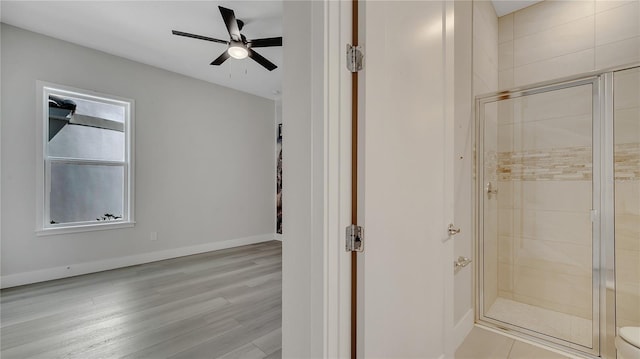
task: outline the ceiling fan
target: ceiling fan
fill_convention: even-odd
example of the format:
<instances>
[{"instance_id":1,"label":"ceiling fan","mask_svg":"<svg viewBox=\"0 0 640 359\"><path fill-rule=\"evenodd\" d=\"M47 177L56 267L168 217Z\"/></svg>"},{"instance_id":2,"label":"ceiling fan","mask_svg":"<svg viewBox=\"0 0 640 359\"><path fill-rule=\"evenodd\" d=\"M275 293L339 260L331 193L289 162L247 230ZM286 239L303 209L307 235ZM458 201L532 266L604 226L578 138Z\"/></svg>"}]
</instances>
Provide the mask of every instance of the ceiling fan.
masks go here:
<instances>
[{"instance_id":1,"label":"ceiling fan","mask_svg":"<svg viewBox=\"0 0 640 359\"><path fill-rule=\"evenodd\" d=\"M219 6L219 9L228 31L230 37L229 41L193 34L175 30L172 30L172 34L182 36L208 41L225 44L228 46L227 50L209 64L218 66L225 62L230 57L237 59L242 59L249 57L270 71L274 70L277 66L253 50L253 48L282 46L282 37L277 37L248 40L240 32L245 24L241 20L237 20L233 10Z\"/></svg>"}]
</instances>

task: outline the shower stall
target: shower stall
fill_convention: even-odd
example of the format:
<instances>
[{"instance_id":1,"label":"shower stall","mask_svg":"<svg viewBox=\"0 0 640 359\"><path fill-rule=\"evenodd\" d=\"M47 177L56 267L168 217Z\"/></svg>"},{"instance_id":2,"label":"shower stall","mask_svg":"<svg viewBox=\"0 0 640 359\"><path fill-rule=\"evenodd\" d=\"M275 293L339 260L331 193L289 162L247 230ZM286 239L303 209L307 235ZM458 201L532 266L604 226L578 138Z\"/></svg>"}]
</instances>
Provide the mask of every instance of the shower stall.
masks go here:
<instances>
[{"instance_id":1,"label":"shower stall","mask_svg":"<svg viewBox=\"0 0 640 359\"><path fill-rule=\"evenodd\" d=\"M476 98L476 138L477 282L476 320L482 324L581 356L615 358L614 339L617 327L640 326L640 67L628 67L486 95Z\"/></svg>"}]
</instances>

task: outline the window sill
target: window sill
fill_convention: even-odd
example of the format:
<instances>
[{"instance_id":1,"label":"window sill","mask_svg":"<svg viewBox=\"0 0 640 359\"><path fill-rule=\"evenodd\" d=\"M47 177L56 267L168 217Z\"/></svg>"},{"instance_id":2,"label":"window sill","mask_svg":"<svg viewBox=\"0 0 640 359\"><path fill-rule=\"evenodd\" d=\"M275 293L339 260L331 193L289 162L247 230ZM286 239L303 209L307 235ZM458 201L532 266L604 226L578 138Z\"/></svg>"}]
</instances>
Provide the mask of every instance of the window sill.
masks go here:
<instances>
[{"instance_id":1,"label":"window sill","mask_svg":"<svg viewBox=\"0 0 640 359\"><path fill-rule=\"evenodd\" d=\"M126 228L130 228L135 226L135 221L129 221L131 222L110 223L81 225L65 227L55 228L49 228L36 230L36 236L46 236L63 234L96 231L105 230Z\"/></svg>"}]
</instances>

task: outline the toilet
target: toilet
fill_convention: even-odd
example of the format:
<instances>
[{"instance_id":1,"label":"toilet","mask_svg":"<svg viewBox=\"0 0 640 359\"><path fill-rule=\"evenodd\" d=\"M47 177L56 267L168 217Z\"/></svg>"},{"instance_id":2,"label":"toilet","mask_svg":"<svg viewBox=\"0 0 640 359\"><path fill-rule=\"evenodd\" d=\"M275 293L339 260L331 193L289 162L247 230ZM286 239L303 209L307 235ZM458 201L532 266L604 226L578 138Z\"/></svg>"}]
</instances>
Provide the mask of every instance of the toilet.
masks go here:
<instances>
[{"instance_id":1,"label":"toilet","mask_svg":"<svg viewBox=\"0 0 640 359\"><path fill-rule=\"evenodd\" d=\"M617 349L618 355L617 359L640 359L640 327L623 327L618 330L618 335L615 339L615 345Z\"/></svg>"}]
</instances>

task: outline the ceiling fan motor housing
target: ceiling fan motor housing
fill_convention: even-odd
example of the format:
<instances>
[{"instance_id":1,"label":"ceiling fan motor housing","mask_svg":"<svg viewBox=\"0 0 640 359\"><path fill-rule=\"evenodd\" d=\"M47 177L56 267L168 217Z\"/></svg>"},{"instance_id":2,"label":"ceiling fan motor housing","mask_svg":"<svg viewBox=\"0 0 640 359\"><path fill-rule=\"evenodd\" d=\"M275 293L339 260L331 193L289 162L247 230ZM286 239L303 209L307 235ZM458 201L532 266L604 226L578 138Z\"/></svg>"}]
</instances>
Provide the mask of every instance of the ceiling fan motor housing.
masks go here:
<instances>
[{"instance_id":1,"label":"ceiling fan motor housing","mask_svg":"<svg viewBox=\"0 0 640 359\"><path fill-rule=\"evenodd\" d=\"M245 25L243 21L236 19L234 11L225 7L219 6L218 7L230 37L230 41L223 40L200 35L183 32L182 31L172 30L173 35L183 36L228 45L228 49L210 63L211 65L220 66L230 57L237 59L242 59L249 57L269 71L272 71L278 67L273 63L255 51L254 48L262 48L267 47L282 46L282 37L276 37L247 40L246 38L240 31Z\"/></svg>"}]
</instances>

